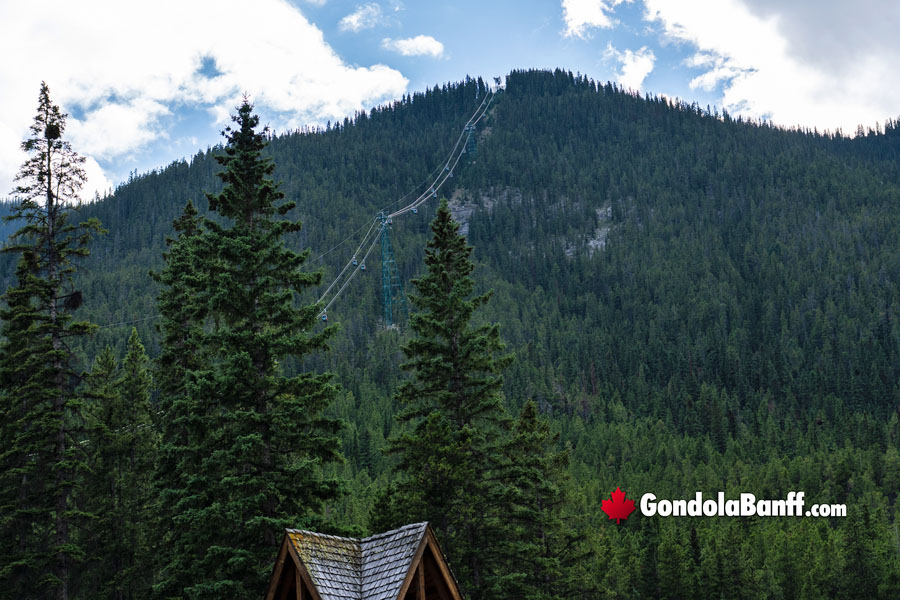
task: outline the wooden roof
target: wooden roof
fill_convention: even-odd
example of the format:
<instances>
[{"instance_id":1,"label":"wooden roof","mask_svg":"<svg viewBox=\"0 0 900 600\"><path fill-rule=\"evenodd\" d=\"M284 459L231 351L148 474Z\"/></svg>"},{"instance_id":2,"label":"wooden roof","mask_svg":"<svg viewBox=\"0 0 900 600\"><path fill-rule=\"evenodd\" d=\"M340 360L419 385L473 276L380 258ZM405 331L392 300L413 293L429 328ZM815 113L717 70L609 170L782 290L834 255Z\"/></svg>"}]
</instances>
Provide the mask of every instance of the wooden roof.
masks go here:
<instances>
[{"instance_id":1,"label":"wooden roof","mask_svg":"<svg viewBox=\"0 0 900 600\"><path fill-rule=\"evenodd\" d=\"M422 600L461 600L460 592L432 530L427 523L417 523L362 539L340 537L299 530L286 530L282 545L265 598L269 600L403 600L409 599Z\"/></svg>"}]
</instances>

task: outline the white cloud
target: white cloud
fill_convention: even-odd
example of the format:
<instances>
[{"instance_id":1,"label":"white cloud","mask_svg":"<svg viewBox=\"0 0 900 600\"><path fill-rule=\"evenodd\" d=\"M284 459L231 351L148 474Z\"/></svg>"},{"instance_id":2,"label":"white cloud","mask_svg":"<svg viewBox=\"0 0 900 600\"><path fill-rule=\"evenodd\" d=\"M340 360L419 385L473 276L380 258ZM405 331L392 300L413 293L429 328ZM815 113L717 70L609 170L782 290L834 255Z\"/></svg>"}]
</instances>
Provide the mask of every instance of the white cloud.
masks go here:
<instances>
[{"instance_id":1,"label":"white cloud","mask_svg":"<svg viewBox=\"0 0 900 600\"><path fill-rule=\"evenodd\" d=\"M691 88L711 91L722 85L722 104L729 112L755 118L765 118L786 126L801 126L852 132L859 123L868 124L896 114L896 99L900 93L900 81L893 66L900 53L897 48L891 51L876 43L867 54L850 49L858 35L841 40L843 29L836 26L830 35L804 30L806 26L797 22L801 15L779 12L780 3L773 3L769 11L753 10L742 0L699 0L687 3L676 3L663 0L645 0L646 19L658 23L669 40L693 45L698 50L687 65L705 70L691 81ZM835 53L834 60L812 59L817 53L816 43L820 54ZM845 46L849 48L840 59L836 57ZM846 28L848 36L857 29Z\"/></svg>"},{"instance_id":2,"label":"white cloud","mask_svg":"<svg viewBox=\"0 0 900 600\"><path fill-rule=\"evenodd\" d=\"M684 64L691 67L708 69L703 73L695 77L690 81L689 86L692 89L700 89L709 92L713 91L720 83L730 81L736 77L742 72L740 68L736 67L723 57L710 54L697 53L684 61Z\"/></svg>"},{"instance_id":3,"label":"white cloud","mask_svg":"<svg viewBox=\"0 0 900 600\"><path fill-rule=\"evenodd\" d=\"M225 122L245 90L274 129L294 128L305 123L338 119L371 105L402 96L409 81L398 71L384 65L348 66L325 41L322 32L285 0L259 0L253 5L254 21L266 25L253 36L235 37L241 24L234 16L244 14L246 4L238 0L209 0L189 2L165 0L143 5L112 0L92 0L83 2L41 3L0 2L0 55L16 59L0 61L0 88L3 92L4 111L0 116L0 196L12 189L12 178L25 157L18 149L36 110L40 80L48 82L52 100L70 113L68 134L76 151L100 161L131 156L169 134L174 121L171 115L186 107L204 109ZM103 189L109 185L105 180L96 185L93 179L102 176L98 165L87 187ZM201 74L201 66L214 62L216 72Z\"/></svg>"},{"instance_id":4,"label":"white cloud","mask_svg":"<svg viewBox=\"0 0 900 600\"><path fill-rule=\"evenodd\" d=\"M588 29L593 27L608 28L612 27L617 23L610 15L614 8L623 2L632 0L562 0L563 17L566 24L564 36L584 38L588 36Z\"/></svg>"},{"instance_id":5,"label":"white cloud","mask_svg":"<svg viewBox=\"0 0 900 600\"><path fill-rule=\"evenodd\" d=\"M82 120L71 120L66 130L73 144L82 153L102 159L108 159L125 154L135 148L139 148L165 134L159 122L160 117L170 114L169 108L157 101L142 97L138 97L127 102L106 104L86 113Z\"/></svg>"},{"instance_id":6,"label":"white cloud","mask_svg":"<svg viewBox=\"0 0 900 600\"><path fill-rule=\"evenodd\" d=\"M787 40L790 52L801 60L823 67L830 72L852 72L860 61L874 55L893 57L895 64L900 50L900 37L896 34L900 23L900 4L894 0L863 0L859 2L849 2L845 0L818 0L813 11L807 3L778 0L741 0L749 11L760 17L776 17L780 34Z\"/></svg>"},{"instance_id":7,"label":"white cloud","mask_svg":"<svg viewBox=\"0 0 900 600\"><path fill-rule=\"evenodd\" d=\"M617 74L617 82L627 89L641 90L644 80L653 69L656 57L652 50L645 46L636 51L629 50L619 51L609 44L605 52L605 57L614 58L620 63L621 69Z\"/></svg>"},{"instance_id":8,"label":"white cloud","mask_svg":"<svg viewBox=\"0 0 900 600\"><path fill-rule=\"evenodd\" d=\"M9 195L14 185L13 181L20 165L26 156L20 151L19 146L23 137L18 130L20 128L13 129L8 123L0 122L0 183L3 187L0 190L0 198L4 198Z\"/></svg>"},{"instance_id":9,"label":"white cloud","mask_svg":"<svg viewBox=\"0 0 900 600\"><path fill-rule=\"evenodd\" d=\"M114 187L96 160L92 157L88 156L84 164L84 167L87 178L86 184L81 191L81 198L85 201L91 201L97 196L102 197Z\"/></svg>"},{"instance_id":10,"label":"white cloud","mask_svg":"<svg viewBox=\"0 0 900 600\"><path fill-rule=\"evenodd\" d=\"M419 35L412 38L393 40L389 38L385 38L382 42L382 47L398 52L405 56L418 56L422 55L431 56L437 58L443 56L444 48L443 44L431 36Z\"/></svg>"},{"instance_id":11,"label":"white cloud","mask_svg":"<svg viewBox=\"0 0 900 600\"><path fill-rule=\"evenodd\" d=\"M382 16L381 7L376 3L371 3L358 6L354 12L344 17L339 23L339 29L342 31L351 31L355 33L362 30L375 27L380 21Z\"/></svg>"}]
</instances>

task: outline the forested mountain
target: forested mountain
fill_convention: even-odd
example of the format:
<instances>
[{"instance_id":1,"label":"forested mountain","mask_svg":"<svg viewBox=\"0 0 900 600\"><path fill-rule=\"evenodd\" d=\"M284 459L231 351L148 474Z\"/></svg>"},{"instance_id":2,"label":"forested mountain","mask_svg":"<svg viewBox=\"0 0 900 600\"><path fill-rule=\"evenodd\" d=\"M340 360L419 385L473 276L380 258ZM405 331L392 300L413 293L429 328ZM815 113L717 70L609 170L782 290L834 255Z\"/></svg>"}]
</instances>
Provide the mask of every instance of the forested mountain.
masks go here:
<instances>
[{"instance_id":1,"label":"forested mountain","mask_svg":"<svg viewBox=\"0 0 900 600\"><path fill-rule=\"evenodd\" d=\"M476 292L494 291L475 319L500 324L500 336L515 359L504 371L504 401L513 415L533 399L570 455L567 522L590 550L571 570L585 597L888 598L900 595L900 545L896 518L900 469L900 125L892 121L855 137L779 128L652 96L645 97L562 71L511 72L476 131L477 151L466 155L442 191L474 250ZM303 230L288 235L290 248L312 250L306 269L322 268L323 284L302 297L312 303L347 262L378 209L396 205L442 164L464 123L487 92L483 81L470 80L428 90L324 128L274 135L264 150ZM112 195L80 209L81 218L96 217L110 233L96 238L76 277L85 302L77 315L102 327L74 349L87 370L108 344L121 359L134 326L152 359L160 353L158 286L148 273L162 269L167 237L188 200L208 216L206 193L220 193L216 147L122 184ZM396 430L394 394L404 380L400 348L410 334L405 322L387 330L383 325L378 250L327 313L339 327L328 350L283 367L333 371L341 388L329 414L346 422L341 435L346 462L331 473L346 482L346 492L330 510L330 523L346 531L370 534L372 502L390 485L393 458L381 452ZM616 525L599 508L617 486L634 499L649 491L661 498L692 498L696 491L779 499L802 489L808 503L847 503L847 518L631 518ZM390 235L404 286L423 273L423 254L438 199L394 220ZM2 287L13 281L15 262L4 256Z\"/></svg>"}]
</instances>

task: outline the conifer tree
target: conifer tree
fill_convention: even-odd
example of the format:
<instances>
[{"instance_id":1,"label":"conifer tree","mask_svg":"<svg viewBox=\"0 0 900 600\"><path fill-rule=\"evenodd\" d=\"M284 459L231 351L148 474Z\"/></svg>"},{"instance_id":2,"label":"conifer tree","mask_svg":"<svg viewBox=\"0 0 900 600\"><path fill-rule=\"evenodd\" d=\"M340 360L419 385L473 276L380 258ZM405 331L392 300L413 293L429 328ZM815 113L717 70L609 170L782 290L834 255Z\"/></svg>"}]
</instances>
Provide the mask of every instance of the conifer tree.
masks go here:
<instances>
[{"instance_id":1,"label":"conifer tree","mask_svg":"<svg viewBox=\"0 0 900 600\"><path fill-rule=\"evenodd\" d=\"M148 369L148 359L136 330L132 329L127 345L126 355L120 367L108 345L97 358L86 382L89 470L86 476L85 505L95 516L85 538L93 549L81 593L87 597L130 598L147 593L150 585L146 563L149 557L147 526L149 514L149 481L156 450L156 435L150 419L150 375Z\"/></svg>"},{"instance_id":2,"label":"conifer tree","mask_svg":"<svg viewBox=\"0 0 900 600\"><path fill-rule=\"evenodd\" d=\"M75 391L79 376L67 340L90 333L92 324L73 321L72 314L82 303L82 293L71 289L74 258L86 256L92 234L103 231L95 218L76 225L69 221L85 178L82 159L64 138L67 115L51 102L47 84L41 83L38 110L22 149L30 155L16 176L19 185L12 191L18 198L8 219L24 221L3 251L21 254L16 283L7 290L4 328L7 335L2 354L2 402L10 437L4 437L1 492L4 506L2 551L10 553L0 569L3 590L28 589L26 596L68 598L72 567L84 556L74 531L81 516L71 502L84 464L83 455L74 443L81 420L81 402Z\"/></svg>"},{"instance_id":3,"label":"conifer tree","mask_svg":"<svg viewBox=\"0 0 900 600\"><path fill-rule=\"evenodd\" d=\"M529 401L524 406L513 426L510 438L505 444L504 455L512 478L505 497L509 519L515 525L514 536L497 542L508 547L508 570L522 575L505 587L505 597L551 600L573 598L584 592L584 582L578 580L577 566L589 558L583 543L584 535L577 532L572 524L575 516L568 505L566 498L574 495L568 477L569 451L557 449L559 435L553 432L547 420L540 417L535 401Z\"/></svg>"},{"instance_id":4,"label":"conifer tree","mask_svg":"<svg viewBox=\"0 0 900 600\"><path fill-rule=\"evenodd\" d=\"M236 127L226 129L225 154L217 157L224 186L220 194L208 195L211 210L223 217L225 225L206 218L201 234L192 237L188 254L191 280L184 283L196 296L188 305L195 313L184 316L198 327L196 341L203 364L189 365L182 377L185 402L196 409L191 414L169 407L185 424L183 445L174 449L182 486L200 486L196 493L175 490L176 506L173 518L175 551L164 575L174 589L182 585L186 596L194 598L255 598L264 587L284 528L311 524L325 502L337 494L337 483L324 477L322 465L339 457L336 421L322 415L336 392L330 375L311 372L287 375L282 365L290 357L298 358L326 347L331 328L315 332L317 305L297 306L296 294L319 281L321 275L300 270L308 255L287 249L283 237L300 229L300 223L284 218L293 206L270 178L275 165L261 154L266 142L266 130L256 132L259 120L246 98L233 118Z\"/></svg>"},{"instance_id":5,"label":"conifer tree","mask_svg":"<svg viewBox=\"0 0 900 600\"><path fill-rule=\"evenodd\" d=\"M92 509L98 509L98 521L103 520L105 511L115 510L117 477L114 471L115 452L114 443L116 418L121 411L121 401L118 388L119 364L111 348L107 345L95 359L90 372L86 375L84 388L87 437L86 436L88 470L84 477L86 485L84 503ZM108 591L105 587L120 569L117 536L121 536L121 513L116 518L109 522L93 524L84 538L96 550L86 562L79 586L81 593L95 595ZM113 545L111 556L102 544Z\"/></svg>"},{"instance_id":6,"label":"conifer tree","mask_svg":"<svg viewBox=\"0 0 900 600\"><path fill-rule=\"evenodd\" d=\"M153 537L148 528L152 516L151 483L158 450L159 434L153 423L151 396L153 385L149 359L136 328L132 328L120 368L119 393L122 401L123 423L117 434L121 451L118 470L121 478L121 491L118 509L126 526L124 538L118 542L124 546L120 562L124 567L118 571L115 581L114 596L122 598L146 597L152 582L152 572L148 567L154 554Z\"/></svg>"},{"instance_id":7,"label":"conifer tree","mask_svg":"<svg viewBox=\"0 0 900 600\"><path fill-rule=\"evenodd\" d=\"M886 561L878 560L879 545L873 530L870 510L866 504L860 503L848 516L846 520L844 549L845 559L844 571L842 580L844 597L849 599L878 598L878 584L882 579L878 571Z\"/></svg>"},{"instance_id":8,"label":"conifer tree","mask_svg":"<svg viewBox=\"0 0 900 600\"><path fill-rule=\"evenodd\" d=\"M510 478L502 462L503 446L509 425L502 401L502 369L512 359L504 354L498 324L472 325L474 312L489 300L490 292L472 297L473 289L471 250L452 217L446 202L442 201L432 225L433 236L425 250L426 273L413 282L417 291L411 298L418 311L409 319L414 337L402 348L408 360L403 366L414 376L400 386L396 395L403 407L396 418L408 428L390 441L389 451L398 456L401 480L376 519L383 525L399 525L402 521L427 520L432 523L469 598L476 599L502 597L505 582L515 576L504 562L503 541L511 537L504 513L503 497Z\"/></svg>"},{"instance_id":9,"label":"conifer tree","mask_svg":"<svg viewBox=\"0 0 900 600\"><path fill-rule=\"evenodd\" d=\"M196 299L196 290L199 268L194 253L201 231L202 220L192 203L188 201L181 215L172 223L177 237L167 238L168 252L164 253L165 268L150 274L161 286L158 298L160 314L161 351L155 362L155 379L159 397L156 426L161 435L153 477L154 502L152 509L157 552L154 556L155 570L154 592L160 598L181 597L182 589L199 578L193 554L204 550L191 544L191 537L185 535L183 529L189 527L193 513L209 503L205 475L199 469L202 453L201 442L205 433L204 407L197 397L187 392L206 363L202 351L203 328Z\"/></svg>"},{"instance_id":10,"label":"conifer tree","mask_svg":"<svg viewBox=\"0 0 900 600\"><path fill-rule=\"evenodd\" d=\"M680 538L678 529L670 521L661 527L656 555L657 559L656 567L660 593L659 599L687 600L693 597L694 590L691 584L692 571L688 566L690 562L688 555L688 545Z\"/></svg>"},{"instance_id":11,"label":"conifer tree","mask_svg":"<svg viewBox=\"0 0 900 600\"><path fill-rule=\"evenodd\" d=\"M19 598L35 592L35 583L46 589L48 583L42 576L51 568L53 556L48 550L44 539L52 529L53 499L44 492L49 486L44 472L51 460L53 426L52 398L46 382L52 378L51 364L42 359L52 351L49 339L40 332L44 317L36 306L37 285L35 270L36 258L33 253L25 253L19 263L16 273L17 284L9 288L5 295L6 307L1 311L3 344L0 354L0 436L3 442L0 446L0 598Z\"/></svg>"},{"instance_id":12,"label":"conifer tree","mask_svg":"<svg viewBox=\"0 0 900 600\"><path fill-rule=\"evenodd\" d=\"M201 332L195 295L199 268L193 255L195 243L201 232L202 220L192 202L188 202L179 217L174 220L173 227L178 236L165 239L170 251L163 254L165 268L159 272L150 272L151 277L161 286L158 298L158 304L162 319L159 329L162 336L160 355L156 359L156 380L161 396L161 414L167 415L167 410L176 399L184 395L188 373L198 368L203 362L199 355ZM159 425L160 429L171 421L167 417Z\"/></svg>"}]
</instances>

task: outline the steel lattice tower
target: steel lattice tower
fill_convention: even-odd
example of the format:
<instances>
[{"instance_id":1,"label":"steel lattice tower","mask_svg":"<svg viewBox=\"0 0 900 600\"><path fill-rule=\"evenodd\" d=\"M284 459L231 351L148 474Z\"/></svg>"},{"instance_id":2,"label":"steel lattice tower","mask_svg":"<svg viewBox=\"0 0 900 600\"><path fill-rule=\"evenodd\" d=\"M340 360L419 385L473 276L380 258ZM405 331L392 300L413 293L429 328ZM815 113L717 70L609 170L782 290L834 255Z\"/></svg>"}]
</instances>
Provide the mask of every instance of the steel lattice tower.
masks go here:
<instances>
[{"instance_id":1,"label":"steel lattice tower","mask_svg":"<svg viewBox=\"0 0 900 600\"><path fill-rule=\"evenodd\" d=\"M408 308L399 273L394 257L389 234L391 221L381 212L379 218L382 224L380 241L382 254L381 258L382 270L382 290L385 327L390 327L394 324L395 316L408 318Z\"/></svg>"},{"instance_id":2,"label":"steel lattice tower","mask_svg":"<svg viewBox=\"0 0 900 600\"><path fill-rule=\"evenodd\" d=\"M465 142L464 151L465 153L469 154L470 160L474 159L477 153L476 128L474 124L467 124L464 129L467 135Z\"/></svg>"}]
</instances>

